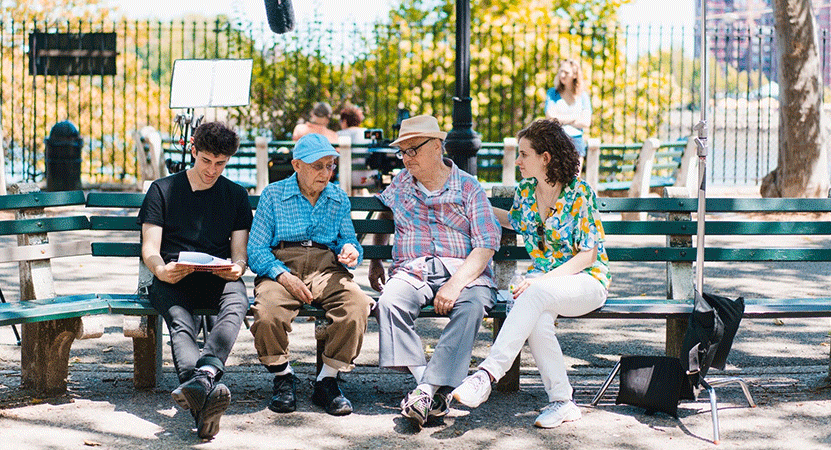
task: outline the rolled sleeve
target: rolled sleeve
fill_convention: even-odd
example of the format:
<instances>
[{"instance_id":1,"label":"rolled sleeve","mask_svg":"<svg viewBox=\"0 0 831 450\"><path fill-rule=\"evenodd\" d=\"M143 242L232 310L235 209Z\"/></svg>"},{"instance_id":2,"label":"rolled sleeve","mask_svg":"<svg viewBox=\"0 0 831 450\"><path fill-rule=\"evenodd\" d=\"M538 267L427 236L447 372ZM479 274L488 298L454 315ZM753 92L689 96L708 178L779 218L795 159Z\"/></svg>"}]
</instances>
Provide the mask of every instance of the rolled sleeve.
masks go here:
<instances>
[{"instance_id":1,"label":"rolled sleeve","mask_svg":"<svg viewBox=\"0 0 831 450\"><path fill-rule=\"evenodd\" d=\"M473 248L484 248L496 251L500 248L501 232L501 227L494 213L490 203L484 190L480 188L471 188L468 193L467 197L466 206L467 214L470 219L470 230L471 244Z\"/></svg>"}]
</instances>

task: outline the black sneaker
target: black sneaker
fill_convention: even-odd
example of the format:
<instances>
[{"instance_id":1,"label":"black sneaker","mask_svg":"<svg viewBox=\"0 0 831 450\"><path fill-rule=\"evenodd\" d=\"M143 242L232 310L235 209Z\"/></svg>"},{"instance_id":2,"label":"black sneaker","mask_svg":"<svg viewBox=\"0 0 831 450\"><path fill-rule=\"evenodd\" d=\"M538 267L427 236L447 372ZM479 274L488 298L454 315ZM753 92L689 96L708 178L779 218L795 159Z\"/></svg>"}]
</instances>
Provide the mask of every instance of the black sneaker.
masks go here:
<instances>
[{"instance_id":1,"label":"black sneaker","mask_svg":"<svg viewBox=\"0 0 831 450\"><path fill-rule=\"evenodd\" d=\"M293 373L283 375L276 375L273 381L273 396L268 406L271 411L279 413L287 413L296 411L296 383L297 379Z\"/></svg>"},{"instance_id":2,"label":"black sneaker","mask_svg":"<svg viewBox=\"0 0 831 450\"><path fill-rule=\"evenodd\" d=\"M226 385L219 383L214 385L212 389L208 394L205 403L201 410L197 412L196 417L197 432L199 437L203 439L212 439L219 431L219 425L221 417L230 404L230 392Z\"/></svg>"},{"instance_id":3,"label":"black sneaker","mask_svg":"<svg viewBox=\"0 0 831 450\"><path fill-rule=\"evenodd\" d=\"M171 392L172 399L182 408L186 410L190 410L194 415L201 410L209 393L213 386L214 377L210 372L198 369L196 369L193 376L188 380L180 385Z\"/></svg>"},{"instance_id":4,"label":"black sneaker","mask_svg":"<svg viewBox=\"0 0 831 450\"><path fill-rule=\"evenodd\" d=\"M338 386L337 381L334 377L326 377L321 380L314 383L314 392L312 398L313 403L318 406L323 407L327 413L337 416L346 415L350 414L353 410L352 406L350 401L344 397Z\"/></svg>"}]
</instances>

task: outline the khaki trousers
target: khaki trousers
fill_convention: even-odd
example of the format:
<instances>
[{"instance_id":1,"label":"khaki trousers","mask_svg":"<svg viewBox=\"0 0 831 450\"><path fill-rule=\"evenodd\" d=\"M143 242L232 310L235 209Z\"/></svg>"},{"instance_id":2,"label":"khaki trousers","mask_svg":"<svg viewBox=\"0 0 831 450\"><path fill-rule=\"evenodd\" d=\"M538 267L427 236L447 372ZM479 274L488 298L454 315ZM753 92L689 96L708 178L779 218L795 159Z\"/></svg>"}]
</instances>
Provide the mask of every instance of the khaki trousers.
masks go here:
<instances>
[{"instance_id":1,"label":"khaki trousers","mask_svg":"<svg viewBox=\"0 0 831 450\"><path fill-rule=\"evenodd\" d=\"M292 274L300 278L313 294L313 304L324 309L329 323L323 357L324 363L341 371L349 371L354 367L353 362L360 352L370 310L373 301L353 280L352 274L341 264L337 262L335 254L331 251L310 247L289 247L273 250L274 255L288 267ZM261 362L269 369L289 361L289 344L288 333L292 331L291 323L303 304L276 281L266 277L257 277L255 281L255 303L252 308L254 321L250 329L254 337L255 347Z\"/></svg>"}]
</instances>

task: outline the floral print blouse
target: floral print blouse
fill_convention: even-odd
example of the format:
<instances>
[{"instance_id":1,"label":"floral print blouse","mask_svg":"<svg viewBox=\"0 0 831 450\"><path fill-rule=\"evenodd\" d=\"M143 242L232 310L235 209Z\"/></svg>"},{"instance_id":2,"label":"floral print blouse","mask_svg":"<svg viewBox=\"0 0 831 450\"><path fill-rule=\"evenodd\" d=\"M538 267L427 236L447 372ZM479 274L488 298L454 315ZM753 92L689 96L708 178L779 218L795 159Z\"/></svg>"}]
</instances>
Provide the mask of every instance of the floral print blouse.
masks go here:
<instances>
[{"instance_id":1,"label":"floral print blouse","mask_svg":"<svg viewBox=\"0 0 831 450\"><path fill-rule=\"evenodd\" d=\"M569 185L565 186L547 218L543 220L540 216L535 194L537 183L535 178L522 179L517 188L512 206L509 212L509 219L513 227L523 238L532 263L527 270L532 271L547 272L564 263L580 251L590 251L593 247L598 246L597 258L593 265L583 271L599 281L608 290L611 279L607 255L604 245L605 235L597 207L595 194L588 184L576 176ZM543 251L539 249L540 239L544 239Z\"/></svg>"}]
</instances>

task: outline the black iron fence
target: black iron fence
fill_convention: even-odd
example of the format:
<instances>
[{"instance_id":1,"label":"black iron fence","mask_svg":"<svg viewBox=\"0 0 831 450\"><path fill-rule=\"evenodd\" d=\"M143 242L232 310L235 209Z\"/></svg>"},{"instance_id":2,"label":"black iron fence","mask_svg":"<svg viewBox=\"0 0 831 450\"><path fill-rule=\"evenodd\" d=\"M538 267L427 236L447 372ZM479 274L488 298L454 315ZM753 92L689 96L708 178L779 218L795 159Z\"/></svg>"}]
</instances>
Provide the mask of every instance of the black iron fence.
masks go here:
<instances>
[{"instance_id":1,"label":"black iron fence","mask_svg":"<svg viewBox=\"0 0 831 450\"><path fill-rule=\"evenodd\" d=\"M364 125L391 132L400 108L436 115L444 127L450 129L454 78L452 30L415 26L410 27L303 24L294 32L277 36L263 27L223 21L193 22L40 23L8 21L0 23L0 61L3 141L8 179L40 180L45 170L45 141L53 124L69 119L83 137L82 176L85 183L131 183L136 179L137 163L132 133L148 124L174 140L172 124L176 111L168 108L172 62L181 58L253 58L250 106L195 112L234 123L247 141L260 134L276 140L285 139L317 100L328 100L337 110L348 102L363 106L367 118ZM700 65L695 50L695 30L681 27L630 27L594 28L575 25L567 29L476 26L471 33L471 67L474 127L485 142L498 143L542 115L546 90L554 85L560 59L571 57L582 61L594 109L593 122L588 134L610 144L637 143L653 136L666 141L689 136L699 117L698 81ZM773 30L720 28L707 31L710 49L711 160L708 177L712 183L755 184L775 166L778 141L778 94ZM116 75L48 76L30 74L30 35L35 32L56 33L116 32ZM825 103L831 102L828 29L819 31Z\"/></svg>"}]
</instances>

